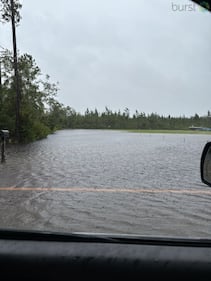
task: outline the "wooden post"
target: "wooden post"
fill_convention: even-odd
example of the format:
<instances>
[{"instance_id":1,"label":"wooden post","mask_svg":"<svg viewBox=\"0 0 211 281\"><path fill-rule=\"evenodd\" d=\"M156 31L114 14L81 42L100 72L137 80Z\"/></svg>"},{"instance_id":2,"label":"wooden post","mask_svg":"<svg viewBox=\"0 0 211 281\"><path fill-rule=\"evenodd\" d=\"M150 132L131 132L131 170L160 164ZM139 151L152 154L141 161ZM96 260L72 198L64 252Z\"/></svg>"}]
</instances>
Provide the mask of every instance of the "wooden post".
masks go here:
<instances>
[{"instance_id":1,"label":"wooden post","mask_svg":"<svg viewBox=\"0 0 211 281\"><path fill-rule=\"evenodd\" d=\"M4 163L5 161L5 138L2 137L1 140L1 163Z\"/></svg>"}]
</instances>

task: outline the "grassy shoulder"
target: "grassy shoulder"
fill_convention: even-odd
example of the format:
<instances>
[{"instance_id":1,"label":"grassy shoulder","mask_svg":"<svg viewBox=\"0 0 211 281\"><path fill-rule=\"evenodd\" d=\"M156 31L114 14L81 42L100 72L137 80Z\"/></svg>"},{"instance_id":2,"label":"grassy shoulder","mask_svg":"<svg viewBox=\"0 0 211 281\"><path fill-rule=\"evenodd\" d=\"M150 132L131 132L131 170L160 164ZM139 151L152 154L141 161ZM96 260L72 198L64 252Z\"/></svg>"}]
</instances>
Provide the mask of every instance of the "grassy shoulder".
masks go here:
<instances>
[{"instance_id":1,"label":"grassy shoulder","mask_svg":"<svg viewBox=\"0 0 211 281\"><path fill-rule=\"evenodd\" d=\"M128 132L141 133L146 133L150 134L152 133L163 134L167 133L165 134L206 134L211 135L211 131L207 131L193 130L154 130L156 129L152 130L148 129L142 130L138 130L140 129L135 130L131 129L132 130L127 130Z\"/></svg>"}]
</instances>

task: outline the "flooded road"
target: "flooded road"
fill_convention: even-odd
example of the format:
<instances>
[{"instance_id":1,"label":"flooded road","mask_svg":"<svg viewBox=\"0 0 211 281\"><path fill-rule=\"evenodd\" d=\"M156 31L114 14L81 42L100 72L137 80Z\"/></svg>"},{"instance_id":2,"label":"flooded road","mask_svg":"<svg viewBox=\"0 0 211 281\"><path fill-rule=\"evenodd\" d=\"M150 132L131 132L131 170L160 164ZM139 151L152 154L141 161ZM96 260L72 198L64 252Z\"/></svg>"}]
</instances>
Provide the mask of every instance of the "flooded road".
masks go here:
<instances>
[{"instance_id":1,"label":"flooded road","mask_svg":"<svg viewBox=\"0 0 211 281\"><path fill-rule=\"evenodd\" d=\"M7 146L6 163L0 166L0 227L69 232L105 232L150 235L197 237L211 237L211 189L202 183L200 179L200 160L202 149L211 136L207 135L148 134L130 133L124 131L92 130L61 130L45 139L28 145L14 146Z\"/></svg>"}]
</instances>

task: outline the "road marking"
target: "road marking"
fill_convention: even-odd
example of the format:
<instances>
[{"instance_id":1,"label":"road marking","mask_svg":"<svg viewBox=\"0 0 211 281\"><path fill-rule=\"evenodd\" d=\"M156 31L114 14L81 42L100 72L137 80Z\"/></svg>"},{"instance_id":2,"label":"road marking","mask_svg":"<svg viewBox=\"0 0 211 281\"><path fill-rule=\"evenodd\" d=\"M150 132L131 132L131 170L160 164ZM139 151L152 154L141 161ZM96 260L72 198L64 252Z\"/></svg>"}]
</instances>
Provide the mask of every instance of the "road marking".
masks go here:
<instances>
[{"instance_id":1,"label":"road marking","mask_svg":"<svg viewBox=\"0 0 211 281\"><path fill-rule=\"evenodd\" d=\"M156 193L154 194L163 193L186 194L198 194L211 195L211 190L199 190L193 189L195 190L183 189L141 189L135 188L137 189L131 188L132 189L124 188L91 188L71 187L67 188L45 187L0 187L0 191L46 191L67 192L90 192L95 193L93 192L100 193Z\"/></svg>"}]
</instances>

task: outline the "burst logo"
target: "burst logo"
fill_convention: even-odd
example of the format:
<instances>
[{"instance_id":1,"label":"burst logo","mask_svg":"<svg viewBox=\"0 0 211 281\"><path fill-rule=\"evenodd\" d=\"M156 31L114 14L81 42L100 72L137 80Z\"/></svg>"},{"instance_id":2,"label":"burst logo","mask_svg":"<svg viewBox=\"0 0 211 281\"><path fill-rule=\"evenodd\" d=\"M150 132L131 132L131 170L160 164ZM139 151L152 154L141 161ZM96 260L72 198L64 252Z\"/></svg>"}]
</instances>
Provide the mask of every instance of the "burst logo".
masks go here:
<instances>
[{"instance_id":1,"label":"burst logo","mask_svg":"<svg viewBox=\"0 0 211 281\"><path fill-rule=\"evenodd\" d=\"M200 6L196 5L195 3L185 4L172 3L172 11L177 12L193 12L200 11L205 12L209 10L210 10L210 6L208 2L204 1L202 1L201 3L200 1Z\"/></svg>"}]
</instances>

